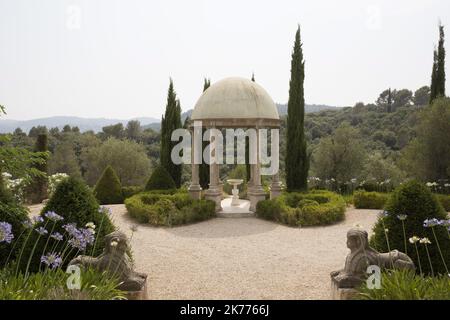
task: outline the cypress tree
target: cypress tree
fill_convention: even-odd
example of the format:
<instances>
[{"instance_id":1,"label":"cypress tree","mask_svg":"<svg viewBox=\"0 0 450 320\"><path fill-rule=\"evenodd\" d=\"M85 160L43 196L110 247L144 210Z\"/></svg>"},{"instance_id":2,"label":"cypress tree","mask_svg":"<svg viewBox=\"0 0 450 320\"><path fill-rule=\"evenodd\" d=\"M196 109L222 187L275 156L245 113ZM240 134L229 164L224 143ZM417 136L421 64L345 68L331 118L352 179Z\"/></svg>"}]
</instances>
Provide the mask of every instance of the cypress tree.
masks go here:
<instances>
[{"instance_id":1,"label":"cypress tree","mask_svg":"<svg viewBox=\"0 0 450 320\"><path fill-rule=\"evenodd\" d=\"M387 106L387 112L390 113L392 112L392 92L390 87L388 91Z\"/></svg>"},{"instance_id":2,"label":"cypress tree","mask_svg":"<svg viewBox=\"0 0 450 320\"><path fill-rule=\"evenodd\" d=\"M46 159L44 162L34 165L35 169L39 170L44 176L36 176L32 182L27 189L29 200L33 203L39 203L47 198L47 178L48 164ZM35 152L48 152L48 136L46 132L38 134L34 149Z\"/></svg>"},{"instance_id":3,"label":"cypress tree","mask_svg":"<svg viewBox=\"0 0 450 320\"><path fill-rule=\"evenodd\" d=\"M172 78L171 78L168 92L166 110L161 122L161 136L160 159L161 164L170 175L175 182L176 186L180 188L181 182L182 167L173 163L171 159L171 154L172 148L178 143L171 141L172 132L177 129L182 128L181 117L181 108L179 100L177 100L176 93L174 89Z\"/></svg>"},{"instance_id":4,"label":"cypress tree","mask_svg":"<svg viewBox=\"0 0 450 320\"><path fill-rule=\"evenodd\" d=\"M307 190L307 181L309 166L309 157L307 150L304 128L305 103L304 98L304 77L305 63L303 58L302 45L300 35L300 25L296 33L294 46L292 55L291 68L291 74L288 105L287 126L287 137L285 163L286 179L287 189L291 191L294 190Z\"/></svg>"},{"instance_id":5,"label":"cypress tree","mask_svg":"<svg viewBox=\"0 0 450 320\"><path fill-rule=\"evenodd\" d=\"M433 56L433 66L432 71L431 82L430 105L437 97L445 97L446 93L445 86L446 77L445 72L445 56L446 56L444 44L445 42L445 37L444 28L440 23L439 28L439 41L437 49L435 48Z\"/></svg>"},{"instance_id":6,"label":"cypress tree","mask_svg":"<svg viewBox=\"0 0 450 320\"><path fill-rule=\"evenodd\" d=\"M203 190L208 189L209 185L210 171L210 167L203 159L202 162L199 166L199 182ZM210 79L205 78L204 81L203 92L204 92L210 87L211 83L210 84ZM202 144L202 158L203 156L203 152L207 146L208 145L208 141L203 141ZM202 135L205 133L206 129L203 129L202 134Z\"/></svg>"}]
</instances>

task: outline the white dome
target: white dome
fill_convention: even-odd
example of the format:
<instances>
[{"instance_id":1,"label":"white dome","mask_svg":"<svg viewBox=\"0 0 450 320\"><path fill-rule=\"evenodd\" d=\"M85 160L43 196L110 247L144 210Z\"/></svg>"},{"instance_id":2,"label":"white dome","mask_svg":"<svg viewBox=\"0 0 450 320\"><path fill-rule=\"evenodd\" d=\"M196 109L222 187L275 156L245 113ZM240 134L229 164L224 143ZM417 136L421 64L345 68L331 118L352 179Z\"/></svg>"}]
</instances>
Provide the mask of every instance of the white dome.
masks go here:
<instances>
[{"instance_id":1,"label":"white dome","mask_svg":"<svg viewBox=\"0 0 450 320\"><path fill-rule=\"evenodd\" d=\"M197 102L193 111L191 119L194 120L219 119L272 119L279 120L277 108L275 104L267 92L261 86L254 82L244 78L232 77L221 80L215 83L203 93Z\"/></svg>"}]
</instances>

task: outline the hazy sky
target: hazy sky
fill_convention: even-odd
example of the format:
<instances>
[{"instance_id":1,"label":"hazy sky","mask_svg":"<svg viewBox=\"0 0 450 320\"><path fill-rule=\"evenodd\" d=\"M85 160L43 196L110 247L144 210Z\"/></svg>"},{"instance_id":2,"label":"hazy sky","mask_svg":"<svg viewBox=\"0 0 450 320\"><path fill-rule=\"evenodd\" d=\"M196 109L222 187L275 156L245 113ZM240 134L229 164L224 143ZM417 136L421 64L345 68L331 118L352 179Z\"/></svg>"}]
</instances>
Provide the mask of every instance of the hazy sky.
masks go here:
<instances>
[{"instance_id":1,"label":"hazy sky","mask_svg":"<svg viewBox=\"0 0 450 320\"><path fill-rule=\"evenodd\" d=\"M0 104L7 106L8 119L25 119L61 115L89 117L130 118L139 116L160 117L164 109L169 77L173 78L175 87L184 110L192 108L202 91L204 76L210 77L213 82L229 76L251 77L251 72L255 72L257 82L265 88L276 102L287 103L290 72L290 57L297 24L301 24L306 64L305 94L307 103L338 105L354 105L356 101L373 102L381 91L387 87L416 89L424 85L429 85L433 48L438 39L438 21L450 27L450 1L446 0L324 1L262 1L230 0L212 1L68 0L0 0Z\"/></svg>"}]
</instances>

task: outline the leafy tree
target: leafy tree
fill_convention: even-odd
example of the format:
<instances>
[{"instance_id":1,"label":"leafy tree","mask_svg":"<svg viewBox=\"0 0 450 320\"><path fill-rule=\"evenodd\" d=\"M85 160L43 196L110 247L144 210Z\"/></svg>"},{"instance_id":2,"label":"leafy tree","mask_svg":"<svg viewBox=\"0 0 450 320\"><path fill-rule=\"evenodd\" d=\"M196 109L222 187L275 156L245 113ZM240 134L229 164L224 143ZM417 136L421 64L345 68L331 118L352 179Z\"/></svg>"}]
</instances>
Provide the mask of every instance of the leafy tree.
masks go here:
<instances>
[{"instance_id":1,"label":"leafy tree","mask_svg":"<svg viewBox=\"0 0 450 320\"><path fill-rule=\"evenodd\" d=\"M363 168L365 156L365 151L359 137L359 132L355 129L350 127L348 123L343 123L330 137L322 138L317 148L313 154L313 170L317 176L323 179L334 179L340 182L346 182L359 176Z\"/></svg>"},{"instance_id":2,"label":"leafy tree","mask_svg":"<svg viewBox=\"0 0 450 320\"><path fill-rule=\"evenodd\" d=\"M181 108L179 100L177 100L176 93L174 90L173 82L171 78L168 92L166 110L161 122L161 140L160 163L169 173L173 179L178 188L181 184L182 166L174 164L171 158L171 152L173 148L178 142L172 142L171 139L172 132L177 129L182 128L181 117Z\"/></svg>"},{"instance_id":3,"label":"leafy tree","mask_svg":"<svg viewBox=\"0 0 450 320\"><path fill-rule=\"evenodd\" d=\"M202 158L202 163L199 166L199 182L201 186L204 190L208 189L209 185L210 173L210 167ZM209 88L211 84L210 79L205 78L204 81L203 92L204 92ZM203 141L202 139L202 156L203 158L203 152L208 145L208 141ZM204 134L206 130L204 128L202 134Z\"/></svg>"},{"instance_id":4,"label":"leafy tree","mask_svg":"<svg viewBox=\"0 0 450 320\"><path fill-rule=\"evenodd\" d=\"M102 129L104 138L107 139L112 137L118 139L119 139L123 138L125 133L124 128L122 123L119 123L117 124L103 127Z\"/></svg>"},{"instance_id":5,"label":"leafy tree","mask_svg":"<svg viewBox=\"0 0 450 320\"><path fill-rule=\"evenodd\" d=\"M170 175L167 171L163 166L157 166L150 177L146 185L145 189L146 191L157 190L166 190L175 189L176 187L175 183Z\"/></svg>"},{"instance_id":6,"label":"leafy tree","mask_svg":"<svg viewBox=\"0 0 450 320\"><path fill-rule=\"evenodd\" d=\"M33 126L30 130L28 136L33 138L37 138L39 134L47 134L48 132L46 126L39 126L35 127Z\"/></svg>"},{"instance_id":7,"label":"leafy tree","mask_svg":"<svg viewBox=\"0 0 450 320\"><path fill-rule=\"evenodd\" d=\"M302 45L300 37L300 25L296 32L294 48L292 53L291 70L291 74L289 94L287 122L287 138L285 162L286 178L286 182L288 190L306 190L309 166L309 156L307 153L307 148L304 130L305 105L304 98L304 88L305 66L302 49Z\"/></svg>"},{"instance_id":8,"label":"leafy tree","mask_svg":"<svg viewBox=\"0 0 450 320\"><path fill-rule=\"evenodd\" d=\"M51 157L49 161L49 174L61 173L65 173L73 177L81 178L81 173L79 163L73 147L71 141L63 141L57 145L54 152Z\"/></svg>"},{"instance_id":9,"label":"leafy tree","mask_svg":"<svg viewBox=\"0 0 450 320\"><path fill-rule=\"evenodd\" d=\"M84 177L89 185L94 185L102 173L109 164L117 174L123 186L136 186L143 185L147 179L150 171L150 161L146 154L145 148L141 145L133 141L110 138L98 147L88 148L84 149L81 156L83 168L86 170Z\"/></svg>"},{"instance_id":10,"label":"leafy tree","mask_svg":"<svg viewBox=\"0 0 450 320\"><path fill-rule=\"evenodd\" d=\"M102 175L98 181L94 189L94 194L101 205L108 204L118 204L123 203L122 187L119 179L113 168L111 166L107 166Z\"/></svg>"},{"instance_id":11,"label":"leafy tree","mask_svg":"<svg viewBox=\"0 0 450 320\"><path fill-rule=\"evenodd\" d=\"M403 89L399 90L394 90L393 97L393 102L392 106L395 110L401 107L411 105L413 95L412 91L411 91L407 89Z\"/></svg>"},{"instance_id":12,"label":"leafy tree","mask_svg":"<svg viewBox=\"0 0 450 320\"><path fill-rule=\"evenodd\" d=\"M403 164L411 176L421 179L423 181L437 181L440 179L450 179L450 146L449 142L450 132L450 98L439 98L434 100L433 104L428 108L421 110L419 123L416 132L417 138L408 146L404 152Z\"/></svg>"},{"instance_id":13,"label":"leafy tree","mask_svg":"<svg viewBox=\"0 0 450 320\"><path fill-rule=\"evenodd\" d=\"M33 182L28 186L27 191L28 196L29 200L33 203L39 203L47 198L47 176L48 166L47 161L43 161L35 166L37 170L41 171L43 173L39 176L34 178ZM35 152L42 153L48 153L48 136L45 132L38 135L35 146Z\"/></svg>"},{"instance_id":14,"label":"leafy tree","mask_svg":"<svg viewBox=\"0 0 450 320\"><path fill-rule=\"evenodd\" d=\"M415 106L423 106L428 104L430 99L430 87L428 86L423 86L415 91L413 101Z\"/></svg>"},{"instance_id":15,"label":"leafy tree","mask_svg":"<svg viewBox=\"0 0 450 320\"><path fill-rule=\"evenodd\" d=\"M132 120L127 123L126 131L125 129L126 136L128 139L136 141L140 141L139 140L141 136L142 129L141 128L140 122L136 120Z\"/></svg>"}]
</instances>

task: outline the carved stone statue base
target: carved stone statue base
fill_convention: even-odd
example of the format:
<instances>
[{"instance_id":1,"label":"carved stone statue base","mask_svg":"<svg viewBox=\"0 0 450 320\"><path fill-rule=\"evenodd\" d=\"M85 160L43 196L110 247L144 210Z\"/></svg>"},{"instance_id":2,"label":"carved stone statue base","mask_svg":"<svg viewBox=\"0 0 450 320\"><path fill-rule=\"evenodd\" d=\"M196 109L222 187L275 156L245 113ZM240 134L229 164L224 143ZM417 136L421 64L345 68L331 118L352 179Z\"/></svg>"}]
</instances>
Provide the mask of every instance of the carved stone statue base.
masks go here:
<instances>
[{"instance_id":1,"label":"carved stone statue base","mask_svg":"<svg viewBox=\"0 0 450 320\"><path fill-rule=\"evenodd\" d=\"M352 300L358 295L358 291L356 289L348 288L339 288L337 283L332 278L331 280L331 300Z\"/></svg>"}]
</instances>

